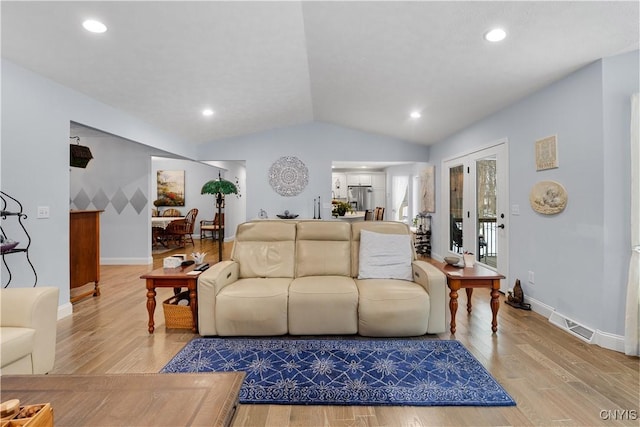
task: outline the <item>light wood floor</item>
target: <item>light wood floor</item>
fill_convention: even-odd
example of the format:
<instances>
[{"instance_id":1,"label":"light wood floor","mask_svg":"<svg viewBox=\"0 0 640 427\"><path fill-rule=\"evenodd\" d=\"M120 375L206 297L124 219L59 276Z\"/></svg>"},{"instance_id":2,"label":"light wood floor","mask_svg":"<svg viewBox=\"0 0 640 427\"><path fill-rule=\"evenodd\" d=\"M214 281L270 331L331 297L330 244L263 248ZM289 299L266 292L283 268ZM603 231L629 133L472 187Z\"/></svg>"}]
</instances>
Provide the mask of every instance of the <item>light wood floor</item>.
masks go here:
<instances>
[{"instance_id":1,"label":"light wood floor","mask_svg":"<svg viewBox=\"0 0 640 427\"><path fill-rule=\"evenodd\" d=\"M638 359L582 342L553 326L544 318L532 312L521 311L501 303L498 334L492 335L490 327L489 293L477 289L473 297L474 309L469 317L466 312L463 292L457 318L458 330L456 336L493 375L517 402L517 407L405 407L241 405L235 419L235 426L496 426L500 425L585 426L639 425L639 370ZM101 297L90 297L75 303L73 315L58 322L56 364L53 373L59 374L150 373L157 372L195 335L186 330L166 330L160 301L171 296L171 289L158 289L155 333L151 336L147 331L146 290L141 275L153 266L102 266ZM195 248L189 245L178 252L205 251L209 263L217 261L217 250L210 240L202 244L196 240ZM160 254L154 263L157 268L166 254ZM224 256L228 258L231 245L226 243ZM452 339L451 334L439 334L440 339Z\"/></svg>"}]
</instances>

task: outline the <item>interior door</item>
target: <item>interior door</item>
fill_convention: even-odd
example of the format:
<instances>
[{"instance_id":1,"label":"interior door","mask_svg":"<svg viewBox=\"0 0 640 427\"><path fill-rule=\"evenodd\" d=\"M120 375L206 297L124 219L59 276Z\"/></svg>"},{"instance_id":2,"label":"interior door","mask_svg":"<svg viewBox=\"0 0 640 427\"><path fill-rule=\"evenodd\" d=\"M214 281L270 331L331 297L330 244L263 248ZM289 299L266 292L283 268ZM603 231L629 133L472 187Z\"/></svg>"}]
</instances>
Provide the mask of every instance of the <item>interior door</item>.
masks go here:
<instances>
[{"instance_id":1,"label":"interior door","mask_svg":"<svg viewBox=\"0 0 640 427\"><path fill-rule=\"evenodd\" d=\"M443 161L443 202L446 217L442 219L447 228L446 232L441 234L445 240L446 255L467 252L473 253L477 262L497 271L508 277L508 189L508 159L506 141L496 145L451 159ZM503 290L507 287L503 282Z\"/></svg>"}]
</instances>

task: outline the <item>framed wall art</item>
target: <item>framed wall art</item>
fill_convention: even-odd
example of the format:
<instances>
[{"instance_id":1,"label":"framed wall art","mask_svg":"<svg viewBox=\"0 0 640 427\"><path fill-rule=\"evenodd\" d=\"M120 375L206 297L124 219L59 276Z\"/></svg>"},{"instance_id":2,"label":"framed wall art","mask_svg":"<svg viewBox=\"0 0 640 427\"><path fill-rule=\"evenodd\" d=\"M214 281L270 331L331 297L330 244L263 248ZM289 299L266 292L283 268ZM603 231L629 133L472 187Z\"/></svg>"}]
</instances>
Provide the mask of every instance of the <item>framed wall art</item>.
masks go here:
<instances>
[{"instance_id":1,"label":"framed wall art","mask_svg":"<svg viewBox=\"0 0 640 427\"><path fill-rule=\"evenodd\" d=\"M557 135L552 135L536 141L535 146L535 150L536 170L539 171L549 169L558 168L557 139Z\"/></svg>"},{"instance_id":2,"label":"framed wall art","mask_svg":"<svg viewBox=\"0 0 640 427\"><path fill-rule=\"evenodd\" d=\"M435 165L429 165L420 172L420 187L421 191L420 208L420 213L435 213Z\"/></svg>"},{"instance_id":3,"label":"framed wall art","mask_svg":"<svg viewBox=\"0 0 640 427\"><path fill-rule=\"evenodd\" d=\"M157 170L157 200L153 203L157 206L185 206L185 170L173 171Z\"/></svg>"}]
</instances>

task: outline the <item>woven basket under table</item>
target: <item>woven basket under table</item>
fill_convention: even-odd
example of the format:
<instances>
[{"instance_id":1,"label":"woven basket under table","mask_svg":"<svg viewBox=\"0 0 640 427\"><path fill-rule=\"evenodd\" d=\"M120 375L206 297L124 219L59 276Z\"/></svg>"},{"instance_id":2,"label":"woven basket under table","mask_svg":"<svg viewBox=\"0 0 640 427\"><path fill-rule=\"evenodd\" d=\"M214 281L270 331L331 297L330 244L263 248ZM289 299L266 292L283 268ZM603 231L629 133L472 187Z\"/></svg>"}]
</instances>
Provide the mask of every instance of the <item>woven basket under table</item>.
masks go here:
<instances>
[{"instance_id":1,"label":"woven basket under table","mask_svg":"<svg viewBox=\"0 0 640 427\"><path fill-rule=\"evenodd\" d=\"M194 325L194 321L190 304L185 306L183 305L178 305L178 301L182 299L189 299L189 291L183 291L162 302L164 311L166 328L185 329L191 329Z\"/></svg>"}]
</instances>

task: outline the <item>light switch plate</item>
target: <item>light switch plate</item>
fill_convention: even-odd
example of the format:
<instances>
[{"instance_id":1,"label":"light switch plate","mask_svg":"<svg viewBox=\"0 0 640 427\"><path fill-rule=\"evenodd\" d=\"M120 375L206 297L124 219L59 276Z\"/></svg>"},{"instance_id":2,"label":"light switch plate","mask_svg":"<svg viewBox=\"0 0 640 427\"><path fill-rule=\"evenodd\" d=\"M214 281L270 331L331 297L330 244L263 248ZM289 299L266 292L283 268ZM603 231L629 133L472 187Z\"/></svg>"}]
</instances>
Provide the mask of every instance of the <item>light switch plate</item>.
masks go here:
<instances>
[{"instance_id":1,"label":"light switch plate","mask_svg":"<svg viewBox=\"0 0 640 427\"><path fill-rule=\"evenodd\" d=\"M38 206L37 209L37 218L42 219L50 218L49 217L50 215L49 206Z\"/></svg>"}]
</instances>

